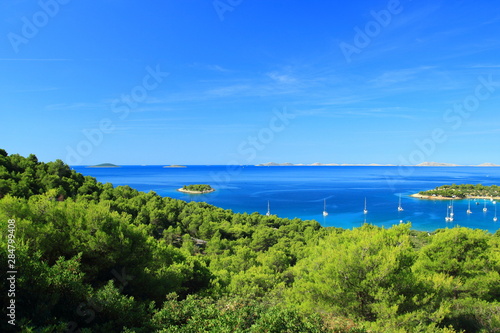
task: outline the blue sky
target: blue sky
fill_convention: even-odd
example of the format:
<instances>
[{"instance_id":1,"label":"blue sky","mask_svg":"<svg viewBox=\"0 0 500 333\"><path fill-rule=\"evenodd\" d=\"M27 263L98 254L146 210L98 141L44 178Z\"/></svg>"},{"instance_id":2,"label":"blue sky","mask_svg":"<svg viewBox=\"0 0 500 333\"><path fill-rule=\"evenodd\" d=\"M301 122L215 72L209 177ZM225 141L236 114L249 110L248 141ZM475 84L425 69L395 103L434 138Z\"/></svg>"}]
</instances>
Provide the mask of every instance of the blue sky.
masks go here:
<instances>
[{"instance_id":1,"label":"blue sky","mask_svg":"<svg viewBox=\"0 0 500 333\"><path fill-rule=\"evenodd\" d=\"M497 1L404 1L357 1L353 2L280 0L260 1L241 0L103 1L50 0L32 1L19 0L0 3L0 146L10 153L35 154L43 161L61 159L70 164L93 164L107 162L122 164L255 164L264 162L417 164L425 160L462 164L500 163L497 149L500 143L500 13Z\"/></svg>"}]
</instances>

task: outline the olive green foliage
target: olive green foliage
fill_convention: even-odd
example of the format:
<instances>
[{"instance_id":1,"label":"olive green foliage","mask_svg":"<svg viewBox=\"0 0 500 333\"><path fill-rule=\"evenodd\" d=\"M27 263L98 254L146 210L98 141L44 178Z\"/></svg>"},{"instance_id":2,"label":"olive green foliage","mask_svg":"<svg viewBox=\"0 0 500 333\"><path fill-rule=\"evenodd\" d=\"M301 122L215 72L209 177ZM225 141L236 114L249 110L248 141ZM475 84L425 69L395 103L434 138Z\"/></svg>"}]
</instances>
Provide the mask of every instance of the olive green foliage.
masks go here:
<instances>
[{"instance_id":1,"label":"olive green foliage","mask_svg":"<svg viewBox=\"0 0 500 333\"><path fill-rule=\"evenodd\" d=\"M436 195L435 196L464 198L469 197L477 197L475 196L484 197L496 197L500 196L500 187L496 185L486 186L479 184L474 185L472 184L453 184L451 185L445 185L439 186L432 190L424 191L418 193L420 194L430 196Z\"/></svg>"},{"instance_id":2,"label":"olive green foliage","mask_svg":"<svg viewBox=\"0 0 500 333\"><path fill-rule=\"evenodd\" d=\"M28 332L388 332L500 332L500 234L462 228L439 230L430 234L414 231L406 224L384 229L368 225L352 230L323 228L315 221L293 220L255 214L238 214L203 203L188 202L137 191L127 186L114 187L77 174L61 162L39 163L33 155L25 158L0 151L0 163L5 186L0 200L1 262L7 262L7 220L16 220L16 264L18 268L16 288L16 316L18 328ZM6 269L0 275L2 290L7 290ZM3 320L0 329L6 331L12 328ZM6 318L6 307L2 307L2 316ZM4 305L9 300L3 292Z\"/></svg>"},{"instance_id":3,"label":"olive green foliage","mask_svg":"<svg viewBox=\"0 0 500 333\"><path fill-rule=\"evenodd\" d=\"M214 190L210 185L206 184L193 184L189 185L184 185L182 189L185 190L189 191L204 192L210 192Z\"/></svg>"},{"instance_id":4,"label":"olive green foliage","mask_svg":"<svg viewBox=\"0 0 500 333\"><path fill-rule=\"evenodd\" d=\"M302 260L293 268L296 278L292 287L286 291L288 302L319 313L326 312L348 317L364 323L364 327L376 332L443 332L455 330L469 332L500 332L500 275L500 238L484 231L459 228L440 230L428 235L427 240L419 239L409 229L409 225L400 225L387 229L381 229L368 225L360 228L326 236L315 246L311 248L308 256Z\"/></svg>"},{"instance_id":5,"label":"olive green foliage","mask_svg":"<svg viewBox=\"0 0 500 333\"><path fill-rule=\"evenodd\" d=\"M160 332L246 332L250 333L271 332L296 332L313 333L330 332L320 316L316 314L303 314L295 310L285 308L281 306L272 306L252 299L233 297L229 298L223 297L218 299L189 296L183 300L178 300L175 294L167 295L167 301L163 304L162 308L155 313L151 321L153 328Z\"/></svg>"},{"instance_id":6,"label":"olive green foliage","mask_svg":"<svg viewBox=\"0 0 500 333\"><path fill-rule=\"evenodd\" d=\"M59 159L54 162L44 163L39 163L37 157L33 154L26 158L16 154L8 156L3 149L0 155L0 198L9 193L14 196L27 198L32 195L41 194L45 193L49 190L54 189L53 195L55 199L61 200L67 197L73 197L77 195L79 190L90 193L94 190L91 186L95 186L96 182L94 178L82 175L72 170Z\"/></svg>"}]
</instances>

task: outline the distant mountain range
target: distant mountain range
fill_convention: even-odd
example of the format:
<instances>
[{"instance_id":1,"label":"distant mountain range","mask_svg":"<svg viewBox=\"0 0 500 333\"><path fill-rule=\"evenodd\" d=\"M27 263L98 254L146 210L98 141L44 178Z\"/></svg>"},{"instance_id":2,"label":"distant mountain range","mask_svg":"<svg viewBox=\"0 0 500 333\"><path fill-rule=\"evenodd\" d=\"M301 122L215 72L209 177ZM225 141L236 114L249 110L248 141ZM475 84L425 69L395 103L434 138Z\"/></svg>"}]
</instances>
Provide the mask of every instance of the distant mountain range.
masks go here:
<instances>
[{"instance_id":1,"label":"distant mountain range","mask_svg":"<svg viewBox=\"0 0 500 333\"><path fill-rule=\"evenodd\" d=\"M484 163L477 166L484 167L495 167L500 166L500 165L498 165L491 163Z\"/></svg>"},{"instance_id":2,"label":"distant mountain range","mask_svg":"<svg viewBox=\"0 0 500 333\"><path fill-rule=\"evenodd\" d=\"M255 165L258 166L395 166L391 164L337 164L333 163L327 164L320 163L304 164L283 163L268 162L270 163L266 163Z\"/></svg>"},{"instance_id":3,"label":"distant mountain range","mask_svg":"<svg viewBox=\"0 0 500 333\"><path fill-rule=\"evenodd\" d=\"M447 163L431 162L426 162L422 163L415 166L469 166L488 167L496 167L500 166L492 163L484 163L477 165L460 165Z\"/></svg>"},{"instance_id":4,"label":"distant mountain range","mask_svg":"<svg viewBox=\"0 0 500 333\"><path fill-rule=\"evenodd\" d=\"M448 163L430 162L424 162L416 165L417 166L458 166L460 165Z\"/></svg>"},{"instance_id":5,"label":"distant mountain range","mask_svg":"<svg viewBox=\"0 0 500 333\"><path fill-rule=\"evenodd\" d=\"M373 164L375 163L369 164L337 164L333 163L327 164L320 163L304 164L282 163L268 162L270 163L266 163L255 165L258 166L396 166L392 164ZM499 165L491 163L485 163L478 165L461 165L448 163L432 162L424 162L414 166L424 167L429 166L433 167L440 166L452 167L453 166L467 166L488 167L498 167Z\"/></svg>"}]
</instances>

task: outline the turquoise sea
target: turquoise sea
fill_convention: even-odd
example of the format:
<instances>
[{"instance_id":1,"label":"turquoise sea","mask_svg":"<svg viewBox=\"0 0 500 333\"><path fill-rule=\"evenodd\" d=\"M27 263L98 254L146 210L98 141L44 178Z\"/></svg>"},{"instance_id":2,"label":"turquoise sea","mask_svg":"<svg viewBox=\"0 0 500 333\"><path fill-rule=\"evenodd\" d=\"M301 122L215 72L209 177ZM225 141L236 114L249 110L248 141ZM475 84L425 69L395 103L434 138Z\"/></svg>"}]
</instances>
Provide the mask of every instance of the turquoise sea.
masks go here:
<instances>
[{"instance_id":1,"label":"turquoise sea","mask_svg":"<svg viewBox=\"0 0 500 333\"><path fill-rule=\"evenodd\" d=\"M408 195L446 184L480 183L484 185L500 185L500 167L407 167L357 166L295 166L291 167L221 166L189 166L185 168L164 168L160 166L123 166L119 168L90 168L83 166L74 166L75 171L95 177L100 182L109 182L115 185L128 185L140 191L153 191L161 195L189 201L203 201L236 212L258 212L265 215L269 201L271 213L286 218L315 219L323 225L345 228L357 227L366 222L380 226L389 227L402 221L410 221L415 230L431 231L440 228L460 226L483 229L493 232L498 230L500 222L493 222L496 204L488 200L486 204L489 210L483 214L484 200L471 201L472 214L466 214L468 204L467 200L456 200L454 204L455 218L453 222L445 222L446 211L449 201L416 199ZM213 193L198 195L187 195L176 190L186 184L209 184L217 190ZM322 214L325 198L329 215L324 218ZM398 212L397 208L400 194L404 211ZM364 215L363 210L366 197L368 213Z\"/></svg>"}]
</instances>

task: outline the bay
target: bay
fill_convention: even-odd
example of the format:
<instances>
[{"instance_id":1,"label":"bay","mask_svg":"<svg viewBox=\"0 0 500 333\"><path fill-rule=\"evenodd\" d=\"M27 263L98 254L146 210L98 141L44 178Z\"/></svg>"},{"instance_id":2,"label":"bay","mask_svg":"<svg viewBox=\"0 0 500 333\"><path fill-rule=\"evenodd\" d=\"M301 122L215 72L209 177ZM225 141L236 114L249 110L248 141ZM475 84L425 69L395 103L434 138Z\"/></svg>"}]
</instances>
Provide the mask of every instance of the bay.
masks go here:
<instances>
[{"instance_id":1,"label":"bay","mask_svg":"<svg viewBox=\"0 0 500 333\"><path fill-rule=\"evenodd\" d=\"M480 184L487 185L500 184L500 167L428 167L342 166L276 166L268 167L246 166L188 166L184 168L165 168L161 166L123 166L119 168L91 168L83 166L76 166L72 168L85 175L93 176L102 183L111 182L114 186L127 185L140 191L153 191L161 195L188 201L201 201L239 213L266 213L269 201L271 213L284 218L314 219L324 226L351 228L360 226L365 222L380 226L389 227L402 221L411 222L413 229L427 231L458 226L488 230L493 233L499 229L499 222L493 222L496 204L488 200L486 204L489 210L485 213L482 211L484 200L472 201L472 214L466 214L468 200L454 200L454 222L445 222L446 210L449 200L427 200L412 198L410 194L448 184ZM179 192L176 189L189 184L209 184L217 190L209 194L191 195ZM397 212L399 196L401 194L404 211ZM328 216L322 216L324 200L326 200ZM366 197L368 213L363 215L364 201Z\"/></svg>"}]
</instances>

